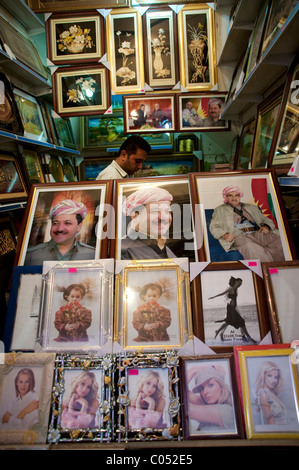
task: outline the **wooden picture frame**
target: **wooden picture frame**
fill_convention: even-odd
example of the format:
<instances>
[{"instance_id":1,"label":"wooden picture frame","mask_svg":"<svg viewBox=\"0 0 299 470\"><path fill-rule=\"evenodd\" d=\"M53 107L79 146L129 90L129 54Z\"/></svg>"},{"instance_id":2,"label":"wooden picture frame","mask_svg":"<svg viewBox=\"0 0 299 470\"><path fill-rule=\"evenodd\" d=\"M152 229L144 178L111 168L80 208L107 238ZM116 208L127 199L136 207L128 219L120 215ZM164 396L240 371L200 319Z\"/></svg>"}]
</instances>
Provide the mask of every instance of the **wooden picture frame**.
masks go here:
<instances>
[{"instance_id":1,"label":"wooden picture frame","mask_svg":"<svg viewBox=\"0 0 299 470\"><path fill-rule=\"evenodd\" d=\"M77 146L71 122L69 117L59 117L52 115L52 120L56 134L57 141L57 145L67 148L72 149L76 149Z\"/></svg>"},{"instance_id":2,"label":"wooden picture frame","mask_svg":"<svg viewBox=\"0 0 299 470\"><path fill-rule=\"evenodd\" d=\"M298 290L297 286L298 282L297 271L299 267L299 261L295 260L291 261L278 263L262 263L262 268L264 279L268 309L272 334L275 343L290 343L298 337L297 312L297 294Z\"/></svg>"},{"instance_id":3,"label":"wooden picture frame","mask_svg":"<svg viewBox=\"0 0 299 470\"><path fill-rule=\"evenodd\" d=\"M76 182L72 183L49 183L41 185L37 184L31 186L20 236L19 240L17 260L17 265L39 265L46 261L54 260L58 261L56 252L51 250L39 260L28 259L40 255L34 251L38 248L42 248L44 243L53 242L52 238L49 232L51 223L50 217L50 213L53 207L64 200L72 200L76 206L83 204L82 209L87 208L86 216L83 220L77 227L80 232L76 237L76 242L85 246L87 251L83 249L83 257L77 252L77 259L90 259L94 260L107 257L107 244L106 221L102 219L104 208L111 203L112 192L112 181L102 181L100 182L88 182L88 185L83 183Z\"/></svg>"},{"instance_id":4,"label":"wooden picture frame","mask_svg":"<svg viewBox=\"0 0 299 470\"><path fill-rule=\"evenodd\" d=\"M236 384L234 363L232 354L218 354L214 356L186 356L180 357L181 386L182 400L183 430L183 435L185 440L206 439L237 439L243 437L240 408L237 399L237 388ZM213 383L218 390L213 396L214 401L208 395L207 388L212 386Z\"/></svg>"},{"instance_id":5,"label":"wooden picture frame","mask_svg":"<svg viewBox=\"0 0 299 470\"><path fill-rule=\"evenodd\" d=\"M118 113L113 113L110 115L103 115L85 116L80 118L81 138L82 139L81 146L82 149L92 149L97 148L102 149L115 148L119 148L126 139L124 132L124 117Z\"/></svg>"},{"instance_id":6,"label":"wooden picture frame","mask_svg":"<svg viewBox=\"0 0 299 470\"><path fill-rule=\"evenodd\" d=\"M28 195L28 191L26 185L17 157L13 153L0 152L0 172L1 176L0 181L0 203L7 203L19 200L19 201L26 200Z\"/></svg>"},{"instance_id":7,"label":"wooden picture frame","mask_svg":"<svg viewBox=\"0 0 299 470\"><path fill-rule=\"evenodd\" d=\"M270 328L261 267L259 261L251 261L246 265L239 261L237 262L222 262L203 263L199 274L191 282L191 292L193 308L193 323L194 335L216 352L232 352L235 345L259 344L268 333Z\"/></svg>"},{"instance_id":8,"label":"wooden picture frame","mask_svg":"<svg viewBox=\"0 0 299 470\"><path fill-rule=\"evenodd\" d=\"M262 55L270 45L275 39L279 33L283 28L288 19L291 15L293 10L296 6L297 2L293 0L288 0L286 1L278 1L280 2L272 1L271 3L266 25L265 26L265 31L262 46Z\"/></svg>"},{"instance_id":9,"label":"wooden picture frame","mask_svg":"<svg viewBox=\"0 0 299 470\"><path fill-rule=\"evenodd\" d=\"M238 391L241 398L246 435L247 439L299 439L299 423L298 410L299 388L297 366L293 359L294 350L286 344L262 346L257 348L247 347L235 347L235 359L238 381ZM279 412L273 413L273 406L278 406ZM270 413L266 413L267 402L270 409ZM272 383L267 379L268 375L272 377Z\"/></svg>"},{"instance_id":10,"label":"wooden picture frame","mask_svg":"<svg viewBox=\"0 0 299 470\"><path fill-rule=\"evenodd\" d=\"M4 73L0 73L0 96L1 100L0 115L0 127L1 131L7 132L18 135L23 135L24 130L20 114L14 97L12 84Z\"/></svg>"},{"instance_id":11,"label":"wooden picture frame","mask_svg":"<svg viewBox=\"0 0 299 470\"><path fill-rule=\"evenodd\" d=\"M248 170L250 165L251 156L253 143L256 124L256 118L254 117L245 123L242 127L240 134L238 138L237 146L234 161L234 170Z\"/></svg>"},{"instance_id":12,"label":"wooden picture frame","mask_svg":"<svg viewBox=\"0 0 299 470\"><path fill-rule=\"evenodd\" d=\"M227 223L232 224L231 216L234 212L226 200L227 191L231 188L242 194L241 201L246 204L252 204L257 207L247 205L247 209L255 213L254 220L259 219L258 226L264 223L271 226L272 242L277 244L277 248L271 253L257 243L255 245L254 255L246 251L245 259L258 259L262 262L271 261L270 257L274 256L283 260L291 260L295 258L295 253L291 235L288 225L284 205L281 197L277 179L275 172L271 170L245 170L243 171L233 171L224 173L193 173L189 174L192 195L195 231L197 237L196 244L200 261L236 261L244 258L242 254L242 248L235 249L236 239L228 240L223 239L223 234L234 232L235 236L242 235L242 231L236 232L231 225L223 227L222 210L227 214ZM262 206L262 211L257 209ZM242 242L242 238L236 242ZM244 227L243 232L248 229ZM244 219L245 225L248 223Z\"/></svg>"},{"instance_id":13,"label":"wooden picture frame","mask_svg":"<svg viewBox=\"0 0 299 470\"><path fill-rule=\"evenodd\" d=\"M143 51L142 40L142 21L140 13L136 10L132 8L112 10L106 18L107 53L110 64L110 83L111 91L121 94L130 93L136 93L140 91L144 85Z\"/></svg>"},{"instance_id":14,"label":"wooden picture frame","mask_svg":"<svg viewBox=\"0 0 299 470\"><path fill-rule=\"evenodd\" d=\"M153 96L135 95L123 96L124 122L124 129L126 134L140 133L147 134L171 132L175 131L175 110L176 108L175 95L171 94L164 95L158 94Z\"/></svg>"},{"instance_id":15,"label":"wooden picture frame","mask_svg":"<svg viewBox=\"0 0 299 470\"><path fill-rule=\"evenodd\" d=\"M226 94L219 92L215 92L210 94L198 93L199 94L187 93L177 95L177 130L180 132L190 132L190 130L202 132L209 131L221 131L230 130L230 121L226 121L220 118L222 110L225 104Z\"/></svg>"},{"instance_id":16,"label":"wooden picture frame","mask_svg":"<svg viewBox=\"0 0 299 470\"><path fill-rule=\"evenodd\" d=\"M24 131L24 137L28 138L28 139L37 141L48 142L50 139L47 133L47 131L41 110L38 100L32 95L16 87L14 87L13 91L15 100L22 120Z\"/></svg>"},{"instance_id":17,"label":"wooden picture frame","mask_svg":"<svg viewBox=\"0 0 299 470\"><path fill-rule=\"evenodd\" d=\"M97 62L102 58L105 48L104 20L102 15L95 10L90 12L70 13L54 13L46 20L47 54L48 58L54 65L71 64L77 64Z\"/></svg>"},{"instance_id":18,"label":"wooden picture frame","mask_svg":"<svg viewBox=\"0 0 299 470\"><path fill-rule=\"evenodd\" d=\"M26 179L28 183L28 188L32 184L41 184L46 182L44 173L42 165L40 159L39 154L34 150L27 148L27 147L23 149L21 156L26 175Z\"/></svg>"},{"instance_id":19,"label":"wooden picture frame","mask_svg":"<svg viewBox=\"0 0 299 470\"><path fill-rule=\"evenodd\" d=\"M179 260L133 260L126 264L122 261L117 261L115 269L116 274L115 279L116 296L115 301L114 332L114 342L119 344L124 351L152 351L177 350L183 347L192 337L192 327L189 280L189 265L187 257ZM173 297L170 292L176 292Z\"/></svg>"},{"instance_id":20,"label":"wooden picture frame","mask_svg":"<svg viewBox=\"0 0 299 470\"><path fill-rule=\"evenodd\" d=\"M69 11L87 10L96 9L99 5L98 0L88 0L86 3L86 0L77 0L75 5L72 0L65 0L58 2L55 0L27 0L28 5L33 11L37 13ZM122 8L130 5L129 0L106 0L101 3L101 8Z\"/></svg>"},{"instance_id":21,"label":"wooden picture frame","mask_svg":"<svg viewBox=\"0 0 299 470\"><path fill-rule=\"evenodd\" d=\"M1 420L2 424L0 432L0 440L1 444L22 445L46 444L47 439L49 415L54 366L55 358L55 354L19 353L12 352L4 354L4 360L0 366L0 400ZM24 397L24 403L31 404L35 406L34 410L26 414L21 420L21 424L16 421L21 419L14 416L16 410L15 405L16 398L20 395L19 388L20 379L25 377L28 378L29 384L28 390Z\"/></svg>"},{"instance_id":22,"label":"wooden picture frame","mask_svg":"<svg viewBox=\"0 0 299 470\"><path fill-rule=\"evenodd\" d=\"M180 413L179 415L180 401L178 383L178 357L172 352L162 352L164 353L146 355L141 353L135 355L119 356L117 366L118 373L117 384L117 405L116 438L118 442L140 440L140 435L146 441L150 441L154 439L158 441L169 439L176 442L180 437ZM145 379L149 379L158 385L159 392L151 395L155 403L155 410L146 410L146 414L136 403Z\"/></svg>"},{"instance_id":23,"label":"wooden picture frame","mask_svg":"<svg viewBox=\"0 0 299 470\"><path fill-rule=\"evenodd\" d=\"M143 47L144 51L145 71L145 81L153 90L169 89L173 88L179 80L179 62L176 56L176 50L178 49L177 40L177 14L167 6L166 8L151 8L147 9L143 16L143 37L144 43Z\"/></svg>"},{"instance_id":24,"label":"wooden picture frame","mask_svg":"<svg viewBox=\"0 0 299 470\"><path fill-rule=\"evenodd\" d=\"M216 72L214 10L206 4L191 5L182 8L178 14L178 30L179 52L181 60L180 65L180 80L182 85L190 92L210 89L217 83Z\"/></svg>"},{"instance_id":25,"label":"wooden picture frame","mask_svg":"<svg viewBox=\"0 0 299 470\"><path fill-rule=\"evenodd\" d=\"M113 203L116 220L116 234L115 239L111 240L110 249L110 255L118 260L135 259L152 259L188 257L191 262L197 260L197 249L195 245L192 216L192 211L189 186L189 180L187 174L167 177L134 178L131 183L125 180L116 180ZM135 217L134 207L138 208L138 217ZM150 220L146 221L145 214L150 214ZM161 213L160 222L157 218L160 211ZM158 239L161 245L158 250ZM161 246L165 242L164 247Z\"/></svg>"},{"instance_id":26,"label":"wooden picture frame","mask_svg":"<svg viewBox=\"0 0 299 470\"><path fill-rule=\"evenodd\" d=\"M104 113L110 105L110 90L108 84L108 71L105 66L99 65L94 66L92 65L87 67L83 66L77 66L61 67L54 71L53 76L53 107L55 112L60 116L78 116Z\"/></svg>"}]
</instances>

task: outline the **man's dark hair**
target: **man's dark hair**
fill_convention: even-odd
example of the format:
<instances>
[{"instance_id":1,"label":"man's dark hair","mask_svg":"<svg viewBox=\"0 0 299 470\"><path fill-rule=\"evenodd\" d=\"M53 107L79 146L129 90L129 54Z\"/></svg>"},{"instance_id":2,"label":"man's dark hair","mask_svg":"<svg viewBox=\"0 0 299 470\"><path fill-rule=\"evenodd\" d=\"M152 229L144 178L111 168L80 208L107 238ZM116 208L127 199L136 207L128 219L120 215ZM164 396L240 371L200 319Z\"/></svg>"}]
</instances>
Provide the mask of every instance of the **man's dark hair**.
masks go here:
<instances>
[{"instance_id":1,"label":"man's dark hair","mask_svg":"<svg viewBox=\"0 0 299 470\"><path fill-rule=\"evenodd\" d=\"M123 149L124 150L125 150L129 156L133 153L136 153L137 149L139 148L149 153L151 149L150 145L145 139L138 135L134 135L127 138L123 143L120 148L118 152L118 157Z\"/></svg>"}]
</instances>

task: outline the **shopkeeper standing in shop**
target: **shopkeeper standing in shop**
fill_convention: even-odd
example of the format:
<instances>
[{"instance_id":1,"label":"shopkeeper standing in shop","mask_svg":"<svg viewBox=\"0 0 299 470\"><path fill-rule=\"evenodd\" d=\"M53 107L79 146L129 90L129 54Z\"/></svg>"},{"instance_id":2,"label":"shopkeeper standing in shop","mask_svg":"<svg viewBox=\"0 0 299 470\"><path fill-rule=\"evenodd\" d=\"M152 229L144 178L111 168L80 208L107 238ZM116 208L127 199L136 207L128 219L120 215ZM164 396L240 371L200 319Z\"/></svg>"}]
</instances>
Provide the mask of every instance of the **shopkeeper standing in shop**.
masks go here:
<instances>
[{"instance_id":1,"label":"shopkeeper standing in shop","mask_svg":"<svg viewBox=\"0 0 299 470\"><path fill-rule=\"evenodd\" d=\"M128 137L119 149L117 157L97 176L96 180L101 180L116 179L127 178L142 168L143 163L146 161L147 155L150 151L151 147L147 141L138 135Z\"/></svg>"}]
</instances>

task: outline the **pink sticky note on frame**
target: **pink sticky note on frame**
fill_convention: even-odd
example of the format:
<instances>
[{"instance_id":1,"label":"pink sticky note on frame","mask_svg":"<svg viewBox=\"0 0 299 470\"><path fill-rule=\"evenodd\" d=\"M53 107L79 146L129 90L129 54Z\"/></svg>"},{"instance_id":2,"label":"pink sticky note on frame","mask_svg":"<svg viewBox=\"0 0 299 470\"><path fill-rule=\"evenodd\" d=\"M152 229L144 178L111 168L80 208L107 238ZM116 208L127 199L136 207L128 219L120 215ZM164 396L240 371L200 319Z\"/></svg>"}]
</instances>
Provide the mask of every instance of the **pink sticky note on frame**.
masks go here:
<instances>
[{"instance_id":1,"label":"pink sticky note on frame","mask_svg":"<svg viewBox=\"0 0 299 470\"><path fill-rule=\"evenodd\" d=\"M257 262L253 261L249 261L248 266L252 266L256 267L257 266Z\"/></svg>"},{"instance_id":2,"label":"pink sticky note on frame","mask_svg":"<svg viewBox=\"0 0 299 470\"><path fill-rule=\"evenodd\" d=\"M139 372L138 369L130 369L129 371L129 375L138 375Z\"/></svg>"},{"instance_id":3,"label":"pink sticky note on frame","mask_svg":"<svg viewBox=\"0 0 299 470\"><path fill-rule=\"evenodd\" d=\"M69 268L68 271L69 273L73 273L77 272L77 268Z\"/></svg>"},{"instance_id":4,"label":"pink sticky note on frame","mask_svg":"<svg viewBox=\"0 0 299 470\"><path fill-rule=\"evenodd\" d=\"M278 273L278 269L276 268L270 268L269 271L270 274L277 274Z\"/></svg>"}]
</instances>

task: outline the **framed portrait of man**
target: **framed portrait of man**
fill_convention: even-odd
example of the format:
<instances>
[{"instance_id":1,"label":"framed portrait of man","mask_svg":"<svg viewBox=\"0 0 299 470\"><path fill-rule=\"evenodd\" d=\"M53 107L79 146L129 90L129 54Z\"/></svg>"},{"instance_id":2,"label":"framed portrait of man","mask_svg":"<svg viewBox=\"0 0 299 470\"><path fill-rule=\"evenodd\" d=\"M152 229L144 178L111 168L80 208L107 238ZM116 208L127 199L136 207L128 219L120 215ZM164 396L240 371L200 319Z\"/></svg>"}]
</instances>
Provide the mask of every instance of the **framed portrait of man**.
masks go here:
<instances>
[{"instance_id":1,"label":"framed portrait of man","mask_svg":"<svg viewBox=\"0 0 299 470\"><path fill-rule=\"evenodd\" d=\"M18 246L17 265L42 265L44 261L92 260L106 257L108 241L105 232L105 221L103 217L105 205L111 203L111 195L112 181L88 182L88 184L72 183L54 183L32 185L29 196Z\"/></svg>"},{"instance_id":2,"label":"framed portrait of man","mask_svg":"<svg viewBox=\"0 0 299 470\"><path fill-rule=\"evenodd\" d=\"M197 252L194 239L192 214L188 175L183 175L168 177L135 178L131 183L126 180L116 180L113 205L115 210L116 230L115 240L111 240L111 249L110 254L116 259L152 259L189 257L190 262L196 260Z\"/></svg>"}]
</instances>

